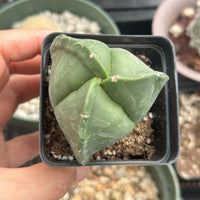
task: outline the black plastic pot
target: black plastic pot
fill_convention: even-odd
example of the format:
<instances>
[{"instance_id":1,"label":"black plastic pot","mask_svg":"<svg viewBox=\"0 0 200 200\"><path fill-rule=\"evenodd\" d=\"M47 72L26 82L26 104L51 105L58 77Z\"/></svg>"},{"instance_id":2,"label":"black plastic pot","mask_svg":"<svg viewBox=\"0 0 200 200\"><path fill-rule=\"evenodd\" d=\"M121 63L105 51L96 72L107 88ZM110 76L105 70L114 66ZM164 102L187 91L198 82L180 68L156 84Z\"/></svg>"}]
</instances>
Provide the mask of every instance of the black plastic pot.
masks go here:
<instances>
[{"instance_id":1,"label":"black plastic pot","mask_svg":"<svg viewBox=\"0 0 200 200\"><path fill-rule=\"evenodd\" d=\"M176 160L179 153L179 135L178 112L178 100L177 93L178 95L177 74L175 64L174 48L170 40L163 37L155 36L129 36L99 35L84 35L70 34L70 36L78 38L88 38L100 40L111 47L118 47L127 49L134 54L138 53L144 55L150 59L154 70L163 71L170 77L170 79L159 95L151 109L154 117L153 120L153 127L155 130L155 151L154 155L150 160L144 159L137 159L125 161L122 160L118 161L92 161L87 165L100 165L123 164L145 164L158 165L172 163ZM45 98L48 98L48 90L44 83L46 79L48 69L47 67L51 61L49 50L49 48L53 40L59 33L54 33L48 36L47 36L43 43L42 52L41 75L41 91L40 96L41 100L40 105L40 154L43 161L49 165L54 166L80 166L76 161L63 161L57 160L53 161L46 156L45 147L46 134L44 128L46 104Z\"/></svg>"}]
</instances>

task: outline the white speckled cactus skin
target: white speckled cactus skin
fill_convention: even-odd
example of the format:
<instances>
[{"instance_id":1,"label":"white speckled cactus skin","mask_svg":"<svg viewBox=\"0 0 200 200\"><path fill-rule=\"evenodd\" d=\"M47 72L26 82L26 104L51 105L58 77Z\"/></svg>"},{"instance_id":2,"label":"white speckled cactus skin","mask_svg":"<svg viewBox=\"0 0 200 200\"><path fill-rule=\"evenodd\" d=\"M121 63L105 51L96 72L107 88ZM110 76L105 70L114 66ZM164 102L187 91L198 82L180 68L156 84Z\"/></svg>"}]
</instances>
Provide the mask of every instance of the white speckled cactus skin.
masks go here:
<instances>
[{"instance_id":1,"label":"white speckled cactus skin","mask_svg":"<svg viewBox=\"0 0 200 200\"><path fill-rule=\"evenodd\" d=\"M126 50L119 48L110 48L105 44L97 40L85 39L77 39L61 34L55 38L50 48L52 64L49 86L49 97L57 120L74 153L76 158L80 164L84 165L88 163L92 154L114 143L128 134L141 119L146 115L162 88L168 80L168 76L161 72L157 72L148 67L138 58Z\"/></svg>"}]
</instances>

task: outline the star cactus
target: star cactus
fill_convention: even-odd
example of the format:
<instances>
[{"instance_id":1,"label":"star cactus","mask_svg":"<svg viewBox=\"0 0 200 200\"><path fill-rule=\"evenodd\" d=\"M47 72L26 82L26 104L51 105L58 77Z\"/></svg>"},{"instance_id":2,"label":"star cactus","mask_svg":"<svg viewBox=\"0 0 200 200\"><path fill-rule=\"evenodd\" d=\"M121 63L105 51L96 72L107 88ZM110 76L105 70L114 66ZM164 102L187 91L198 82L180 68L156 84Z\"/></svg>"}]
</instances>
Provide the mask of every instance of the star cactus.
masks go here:
<instances>
[{"instance_id":1,"label":"star cactus","mask_svg":"<svg viewBox=\"0 0 200 200\"><path fill-rule=\"evenodd\" d=\"M168 76L164 73L155 71L142 62L141 60L128 51L120 48L110 48L102 42L90 39L77 39L61 34L54 39L50 48L51 59L52 61L49 85L49 93L50 101L54 111L57 121L70 145L74 153L77 160L80 164L85 165L89 162L92 154L116 142L128 134L135 126L148 112L162 88L168 80Z\"/></svg>"}]
</instances>

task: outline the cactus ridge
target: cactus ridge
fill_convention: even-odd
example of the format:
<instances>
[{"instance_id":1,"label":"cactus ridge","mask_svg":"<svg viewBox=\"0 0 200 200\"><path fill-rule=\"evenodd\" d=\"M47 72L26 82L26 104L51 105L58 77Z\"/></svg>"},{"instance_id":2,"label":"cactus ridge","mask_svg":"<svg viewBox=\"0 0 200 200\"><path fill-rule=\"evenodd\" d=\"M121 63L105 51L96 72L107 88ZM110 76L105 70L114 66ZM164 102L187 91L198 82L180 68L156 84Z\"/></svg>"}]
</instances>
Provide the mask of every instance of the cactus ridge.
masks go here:
<instances>
[{"instance_id":1,"label":"cactus ridge","mask_svg":"<svg viewBox=\"0 0 200 200\"><path fill-rule=\"evenodd\" d=\"M49 96L57 121L70 145L74 153L77 160L80 164L85 165L89 162L92 154L114 143L128 134L135 126L146 114L149 110L157 97L162 88L168 80L168 76L161 72L157 72L148 67L138 58L126 50L118 48L110 48L105 44L99 41L88 39L77 39L61 34L55 38L50 47L50 51L52 63L49 86Z\"/></svg>"}]
</instances>

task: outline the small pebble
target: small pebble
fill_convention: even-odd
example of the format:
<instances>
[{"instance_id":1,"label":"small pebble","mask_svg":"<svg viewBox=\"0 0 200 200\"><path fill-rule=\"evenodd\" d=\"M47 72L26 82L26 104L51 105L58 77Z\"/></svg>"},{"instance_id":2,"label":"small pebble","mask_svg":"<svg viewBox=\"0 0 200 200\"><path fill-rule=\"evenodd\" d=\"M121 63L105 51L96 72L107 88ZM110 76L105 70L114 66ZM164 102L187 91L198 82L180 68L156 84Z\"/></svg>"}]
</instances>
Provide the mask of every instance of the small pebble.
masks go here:
<instances>
[{"instance_id":1,"label":"small pebble","mask_svg":"<svg viewBox=\"0 0 200 200\"><path fill-rule=\"evenodd\" d=\"M71 161L73 161L74 157L73 159L73 156L68 156L68 159Z\"/></svg>"},{"instance_id":2,"label":"small pebble","mask_svg":"<svg viewBox=\"0 0 200 200\"><path fill-rule=\"evenodd\" d=\"M195 16L195 9L192 7L187 7L183 9L181 13L182 16L185 17L190 18Z\"/></svg>"},{"instance_id":3,"label":"small pebble","mask_svg":"<svg viewBox=\"0 0 200 200\"><path fill-rule=\"evenodd\" d=\"M67 156L63 156L62 159L63 160L68 160L68 157Z\"/></svg>"},{"instance_id":4,"label":"small pebble","mask_svg":"<svg viewBox=\"0 0 200 200\"><path fill-rule=\"evenodd\" d=\"M149 144L151 143L151 139L149 138L147 138L146 143Z\"/></svg>"},{"instance_id":5,"label":"small pebble","mask_svg":"<svg viewBox=\"0 0 200 200\"><path fill-rule=\"evenodd\" d=\"M172 25L169 30L170 34L175 38L177 38L183 33L184 29L180 24L176 24L176 23Z\"/></svg>"},{"instance_id":6,"label":"small pebble","mask_svg":"<svg viewBox=\"0 0 200 200\"><path fill-rule=\"evenodd\" d=\"M153 115L152 112L149 112L148 114L151 119L153 119Z\"/></svg>"}]
</instances>

